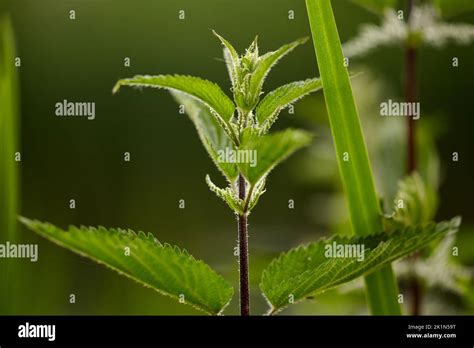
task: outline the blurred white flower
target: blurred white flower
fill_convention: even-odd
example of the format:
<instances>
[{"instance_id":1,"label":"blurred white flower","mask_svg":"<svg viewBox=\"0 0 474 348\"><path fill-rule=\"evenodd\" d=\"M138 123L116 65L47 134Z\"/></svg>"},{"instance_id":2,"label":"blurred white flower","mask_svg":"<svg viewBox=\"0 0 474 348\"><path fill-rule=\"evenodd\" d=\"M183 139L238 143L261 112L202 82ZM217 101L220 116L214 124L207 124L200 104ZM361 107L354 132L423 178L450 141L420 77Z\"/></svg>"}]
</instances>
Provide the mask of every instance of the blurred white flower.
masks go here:
<instances>
[{"instance_id":1,"label":"blurred white flower","mask_svg":"<svg viewBox=\"0 0 474 348\"><path fill-rule=\"evenodd\" d=\"M447 235L443 240L431 256L426 259L418 259L414 262L409 259L401 260L395 264L395 268L397 275L408 278L412 275L416 275L418 279L423 279L426 283L428 287L437 287L451 292L457 294L462 295L466 290L463 285L472 278L474 274L472 269L450 259L452 255L452 250L455 240L455 235Z\"/></svg>"},{"instance_id":2,"label":"blurred white flower","mask_svg":"<svg viewBox=\"0 0 474 348\"><path fill-rule=\"evenodd\" d=\"M438 12L433 6L426 5L414 8L409 23L399 18L396 11L392 9L386 9L380 25L370 24L362 24L359 35L345 43L343 46L344 53L346 57L352 57L363 56L380 47L402 45L414 38L421 44L438 48L442 48L451 42L461 45L470 45L474 40L474 25L462 23L452 23L443 21Z\"/></svg>"}]
</instances>

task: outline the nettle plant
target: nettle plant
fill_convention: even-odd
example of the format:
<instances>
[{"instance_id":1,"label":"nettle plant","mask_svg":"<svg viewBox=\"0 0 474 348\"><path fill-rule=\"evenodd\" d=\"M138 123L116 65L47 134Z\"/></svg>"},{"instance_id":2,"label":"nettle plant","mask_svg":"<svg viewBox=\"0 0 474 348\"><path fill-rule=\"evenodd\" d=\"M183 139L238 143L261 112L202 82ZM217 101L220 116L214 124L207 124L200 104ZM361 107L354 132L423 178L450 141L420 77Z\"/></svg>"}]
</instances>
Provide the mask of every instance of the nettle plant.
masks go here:
<instances>
[{"instance_id":1,"label":"nettle plant","mask_svg":"<svg viewBox=\"0 0 474 348\"><path fill-rule=\"evenodd\" d=\"M270 171L292 153L311 142L312 135L306 131L290 129L271 133L269 131L283 109L308 94L321 89L321 81L316 78L290 83L282 86L262 97L262 89L265 78L274 65L283 57L308 39L300 39L283 46L275 51L260 56L256 37L243 55L239 55L234 47L225 39L214 32L224 46L224 57L232 85L233 102L215 83L195 77L178 75L139 76L118 81L114 89L115 93L122 86L149 87L169 89L177 102L183 106L194 123L203 144L214 163L227 180L227 187L221 188L213 183L207 174L206 181L211 191L224 200L237 216L239 249L241 314L246 316L250 313L248 274L248 216L265 190L266 179Z\"/></svg>"},{"instance_id":2,"label":"nettle plant","mask_svg":"<svg viewBox=\"0 0 474 348\"><path fill-rule=\"evenodd\" d=\"M327 28L320 28L322 33L332 32L331 36L322 36L327 55L321 58L325 67L323 72L334 71L333 86L330 77L323 82L316 78L285 84L262 97L262 86L269 71L284 56L306 40L300 39L260 56L256 38L243 55L239 55L228 41L216 34L224 46L224 57L232 84L233 102L215 83L195 77L174 75L140 76L119 80L114 88L115 93L123 86L163 88L169 90L178 103L184 107L210 157L227 180L227 187L219 188L207 175L206 180L211 190L225 201L238 218L240 285L240 315L250 315L247 218L265 191L266 178L273 168L294 152L311 142L312 136L307 131L289 129L270 133L270 129L284 108L326 84L332 96L339 82L340 70L332 60L331 50L340 46L329 21ZM385 232L381 224L375 229L364 228L364 222L371 216L362 197L358 214L362 229L352 237L333 237L297 247L273 260L263 273L260 288L270 307L268 314L274 314L290 304L318 295L322 292L389 265L392 261L409 254L453 230L460 224L458 219L448 222L409 226L399 225ZM176 247L160 243L153 235L128 230L72 226L65 230L40 221L20 218L23 223L44 237L81 255L88 257L162 293L209 314L221 314L233 297L234 289L227 281L203 262L195 259L187 252ZM351 139L351 132L358 132L341 123L335 132L345 139ZM361 178L352 189L363 195L358 185L365 185ZM345 102L339 94L333 102L342 107ZM250 153L256 154L256 161L251 160ZM234 153L227 158L223 153ZM358 144L353 144L356 153Z\"/></svg>"}]
</instances>

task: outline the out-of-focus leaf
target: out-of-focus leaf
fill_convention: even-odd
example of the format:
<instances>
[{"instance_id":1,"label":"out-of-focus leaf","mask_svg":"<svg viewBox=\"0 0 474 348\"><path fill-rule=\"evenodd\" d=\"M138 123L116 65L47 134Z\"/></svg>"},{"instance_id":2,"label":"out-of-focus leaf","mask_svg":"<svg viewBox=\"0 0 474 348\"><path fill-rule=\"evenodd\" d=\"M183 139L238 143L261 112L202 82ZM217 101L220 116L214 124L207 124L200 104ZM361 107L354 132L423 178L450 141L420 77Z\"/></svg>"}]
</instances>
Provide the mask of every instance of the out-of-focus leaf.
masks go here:
<instances>
[{"instance_id":1,"label":"out-of-focus leaf","mask_svg":"<svg viewBox=\"0 0 474 348\"><path fill-rule=\"evenodd\" d=\"M463 295L466 290L464 285L474 278L474 271L468 267L461 264L457 258L453 256L453 248L455 245L456 234L450 234L445 237L433 251L432 254L425 258L419 257L414 260L412 259L403 260L395 265L395 269L398 276L409 279L414 276L418 279L422 279L424 284L429 288L440 288L459 295Z\"/></svg>"},{"instance_id":2,"label":"out-of-focus leaf","mask_svg":"<svg viewBox=\"0 0 474 348\"><path fill-rule=\"evenodd\" d=\"M414 173L399 182L399 190L394 202L394 212L393 219L407 226L416 224L425 223L433 219L437 208L437 197L435 192L426 184L418 173Z\"/></svg>"}]
</instances>

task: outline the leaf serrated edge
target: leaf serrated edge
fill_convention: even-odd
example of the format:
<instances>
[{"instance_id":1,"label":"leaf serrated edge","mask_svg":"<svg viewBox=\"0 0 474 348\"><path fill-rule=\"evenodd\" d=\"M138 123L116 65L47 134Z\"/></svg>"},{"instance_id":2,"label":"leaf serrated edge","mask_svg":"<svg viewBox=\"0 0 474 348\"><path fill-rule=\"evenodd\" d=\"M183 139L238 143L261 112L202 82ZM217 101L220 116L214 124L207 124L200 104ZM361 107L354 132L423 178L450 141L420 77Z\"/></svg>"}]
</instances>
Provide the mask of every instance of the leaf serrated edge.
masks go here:
<instances>
[{"instance_id":1,"label":"leaf serrated edge","mask_svg":"<svg viewBox=\"0 0 474 348\"><path fill-rule=\"evenodd\" d=\"M41 227L59 230L58 233L71 233L72 228L78 229L75 225L70 225L67 230L63 230L47 222L43 222L39 220L33 220L20 216L18 218L20 222L46 239L55 244L71 251L85 258L89 259L110 269L134 281L163 295L179 300L179 296L154 287L128 274L123 271L100 260L94 258L72 246L68 245L58 240L53 238L48 234L39 230ZM189 261L194 261L198 263L199 267L203 267L208 269L215 273L217 278L225 285L229 294L229 300L224 304L220 310L216 312L212 309L190 301L186 300L185 303L198 310L210 315L221 315L230 302L232 298L234 290L230 287L222 276L217 273L208 265L201 260L195 258L184 249L165 243L161 243L155 238L151 240L139 237L136 232L130 230L131 232L121 229L105 229L108 233L121 238L125 237L131 239L140 238L140 240L149 243L158 248L165 249L170 249L189 259ZM81 226L85 231L93 233L99 230L94 227ZM126 233L114 233L111 231L122 231Z\"/></svg>"},{"instance_id":2,"label":"leaf serrated edge","mask_svg":"<svg viewBox=\"0 0 474 348\"><path fill-rule=\"evenodd\" d=\"M169 75L135 75L134 77L121 79L117 81L112 90L112 94L116 94L123 85L137 88L139 89L143 87L162 89L179 93L182 93L205 105L210 111L217 121L219 125L223 128L226 133L235 144L239 144L238 138L230 124L230 121L233 116L232 114L227 122L223 115L219 114L215 108L205 101L189 93L172 87L167 87L151 84L144 86L144 83L132 82L137 79L144 79L144 80L160 76L180 77L187 78L198 79L203 82L208 83L218 88L227 99L233 106L233 114L235 114L235 104L222 90L219 85L212 81L194 76L190 75L171 74Z\"/></svg>"},{"instance_id":3,"label":"leaf serrated edge","mask_svg":"<svg viewBox=\"0 0 474 348\"><path fill-rule=\"evenodd\" d=\"M308 250L311 246L319 244L329 244L336 240L341 244L352 242L357 239L360 244L365 240L369 240L384 235L388 236L385 240L381 240L377 245L370 249L373 253L382 246L386 250L392 242L391 235L406 233L407 230L415 230L421 228L432 228L435 236L433 240L442 235L451 233L459 228L462 219L459 215L448 221L442 221L438 223L431 222L414 226L408 226L401 230L397 231L393 231L389 233L383 232L367 235L359 238L355 238L348 236L340 236L326 237L314 242L304 244L290 250L290 251L282 253L276 258L271 261L267 268L263 270L260 286L264 297L270 307L268 315L273 315L285 308L288 304L281 306L276 305L270 301L265 292L266 287L265 280L269 273L283 263L284 259L291 258L291 256L300 252ZM314 269L305 271L301 274L282 281L278 284L271 287L278 288L288 284L292 283L295 278L299 278L305 274L317 273L321 267L325 265L324 261ZM341 284L341 280L334 285L334 282L330 283L314 292L295 300L295 303L301 302L309 296L313 296L321 293ZM390 259L376 266L361 274L363 276L372 273L399 258L400 253L393 255ZM406 257L417 250L416 249L405 255ZM350 274L342 278L350 278Z\"/></svg>"}]
</instances>

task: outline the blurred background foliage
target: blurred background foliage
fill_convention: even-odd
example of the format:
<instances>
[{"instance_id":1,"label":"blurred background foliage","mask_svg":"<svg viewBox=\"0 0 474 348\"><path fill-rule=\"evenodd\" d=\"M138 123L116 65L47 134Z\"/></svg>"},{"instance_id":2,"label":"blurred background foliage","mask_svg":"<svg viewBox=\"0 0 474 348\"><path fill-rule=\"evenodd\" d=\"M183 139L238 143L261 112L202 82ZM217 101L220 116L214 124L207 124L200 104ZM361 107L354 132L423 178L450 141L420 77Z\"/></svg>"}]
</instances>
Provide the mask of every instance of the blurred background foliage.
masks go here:
<instances>
[{"instance_id":1,"label":"blurred background foliage","mask_svg":"<svg viewBox=\"0 0 474 348\"><path fill-rule=\"evenodd\" d=\"M162 241L178 245L210 264L237 286L237 261L233 253L237 238L235 217L209 190L204 181L205 174L219 175L201 145L192 125L166 92L124 90L112 98L111 89L117 79L137 74L180 73L200 76L217 82L228 92L230 87L220 45L209 29L215 29L243 50L258 33L262 51L274 49L300 36L310 36L304 1L286 0L259 1L185 0L50 0L46 1L21 0L1 3L0 11L11 14L21 66L19 73L21 108L21 215L48 221L64 227L70 224L99 225L149 231ZM455 240L445 241L416 267L427 289L423 312L433 314L465 314L474 312L474 291L472 275L474 265L473 162L471 154L474 106L472 99L474 68L474 51L472 47L447 46L442 50L421 47L419 63L421 118L417 123L422 174L440 193L437 221L462 214L463 224ZM294 156L273 173L267 184L268 189L250 219L250 252L252 312L258 314L267 309L258 287L261 271L279 252L333 233L348 233L349 223L343 197L322 92L296 103L293 114L284 111L276 127L302 127L313 131L317 136L312 146ZM18 314L199 314L194 309L177 303L54 245L24 229L18 237L22 243L39 243L39 260L35 263L17 259L15 283L22 285L15 293ZM388 211L405 170L404 118L380 118L378 105L388 99L403 100L403 52L395 47L379 50L363 58L351 61L350 69L361 74L352 80L379 192ZM290 308L284 314L361 314L367 312L362 285L357 281ZM268 91L284 83L317 75L313 48L307 44L283 60L263 87ZM379 23L379 18L345 0L334 0L333 5L342 41L353 39L362 23ZM96 102L96 120L56 117L54 104L63 100ZM400 276L401 292L409 296L404 286L406 268L402 262L395 266ZM473 24L473 13L453 18ZM226 313L237 314L237 294ZM451 257L451 243L459 248L459 257ZM123 152L131 152L131 162L123 162ZM459 57L459 68L452 67L452 57ZM69 209L69 199L76 199L76 210ZM459 152L459 162L452 162L452 152ZM124 67L124 57L131 58L131 67ZM69 303L69 294L76 294L76 304ZM0 242L7 240L5 231L0 231ZM179 209L179 199L185 199L185 209ZM185 11L185 20L178 19L180 9ZM76 20L68 18L71 10L75 11ZM289 209L289 200L294 200L294 209Z\"/></svg>"}]
</instances>

